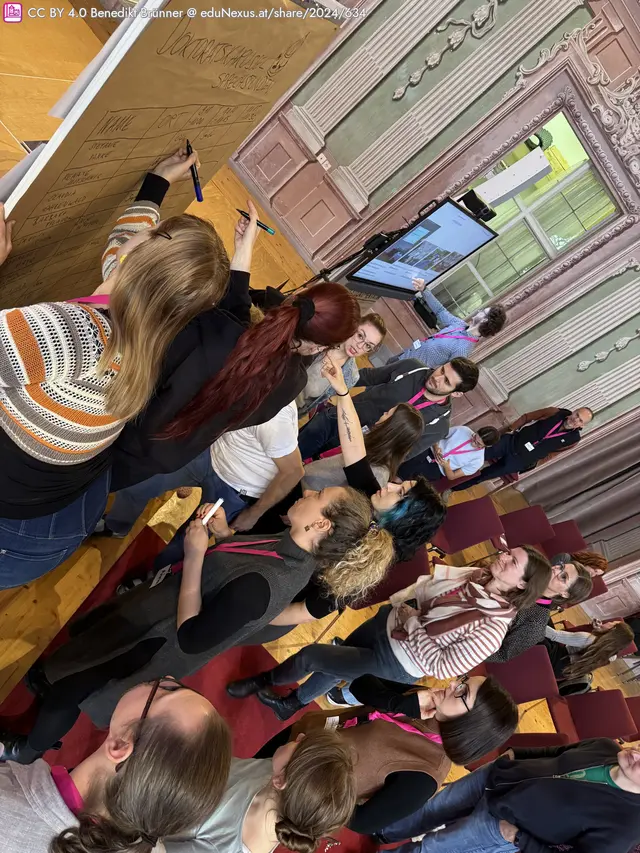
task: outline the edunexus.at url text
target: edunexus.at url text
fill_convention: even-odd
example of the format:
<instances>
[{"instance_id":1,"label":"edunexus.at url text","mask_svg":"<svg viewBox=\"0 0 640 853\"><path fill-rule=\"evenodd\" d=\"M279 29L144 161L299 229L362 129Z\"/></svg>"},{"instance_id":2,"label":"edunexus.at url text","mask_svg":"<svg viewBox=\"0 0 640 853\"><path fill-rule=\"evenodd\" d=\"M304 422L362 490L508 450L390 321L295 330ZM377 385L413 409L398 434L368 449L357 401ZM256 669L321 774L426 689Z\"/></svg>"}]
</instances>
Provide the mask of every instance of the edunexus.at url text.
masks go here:
<instances>
[{"instance_id":1,"label":"edunexus.at url text","mask_svg":"<svg viewBox=\"0 0 640 853\"><path fill-rule=\"evenodd\" d=\"M343 8L338 10L321 7L311 7L293 10L280 8L273 8L257 10L237 10L225 7L200 10L190 7L187 11L166 9L160 10L152 10L127 7L123 9L109 10L92 8L88 11L85 7L77 11L73 10L67 14L72 17L77 14L81 17L102 18L146 17L159 18L181 18L185 16L192 19L198 17L206 18L257 19L296 19L319 18L334 20L363 17L366 15L366 10ZM64 10L59 10L59 17L63 16Z\"/></svg>"}]
</instances>

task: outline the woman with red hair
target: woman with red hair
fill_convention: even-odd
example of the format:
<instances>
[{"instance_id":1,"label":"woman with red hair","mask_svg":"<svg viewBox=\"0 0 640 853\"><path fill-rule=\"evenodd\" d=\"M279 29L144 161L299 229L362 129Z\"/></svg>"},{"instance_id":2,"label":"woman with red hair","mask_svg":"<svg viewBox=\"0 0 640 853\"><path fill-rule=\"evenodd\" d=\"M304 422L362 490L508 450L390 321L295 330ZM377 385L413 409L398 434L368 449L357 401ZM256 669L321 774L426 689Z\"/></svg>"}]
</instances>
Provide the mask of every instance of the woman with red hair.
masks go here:
<instances>
[{"instance_id":1,"label":"woman with red hair","mask_svg":"<svg viewBox=\"0 0 640 853\"><path fill-rule=\"evenodd\" d=\"M126 536L150 499L181 486L201 486L206 493L206 501L217 496L216 479L211 460L211 445L223 432L265 423L292 402L306 385L307 377L304 359L317 354L349 337L357 327L360 316L358 303L344 286L324 281L304 289L285 299L281 305L267 311L262 321L245 330L216 373L206 355L216 349L217 341L206 338L197 358L190 354L172 382L163 407L155 399L141 420L129 424L116 448L116 460L113 471L113 490L118 493L108 515L98 526L98 532L108 535ZM152 410L154 406L165 411L163 422L156 421ZM228 315L228 322L237 325L237 321ZM178 400L186 401L179 409L176 405Z\"/></svg>"}]
</instances>

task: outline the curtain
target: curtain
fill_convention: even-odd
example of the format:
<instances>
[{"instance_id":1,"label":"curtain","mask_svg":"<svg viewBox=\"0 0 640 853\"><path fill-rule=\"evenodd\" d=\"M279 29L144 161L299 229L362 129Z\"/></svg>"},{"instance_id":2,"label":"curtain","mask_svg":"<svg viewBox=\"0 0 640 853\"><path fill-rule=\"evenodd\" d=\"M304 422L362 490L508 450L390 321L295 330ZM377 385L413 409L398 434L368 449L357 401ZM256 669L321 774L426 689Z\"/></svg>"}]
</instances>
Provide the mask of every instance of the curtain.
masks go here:
<instances>
[{"instance_id":1,"label":"curtain","mask_svg":"<svg viewBox=\"0 0 640 853\"><path fill-rule=\"evenodd\" d=\"M579 448L564 459L560 455L552 463L541 466L525 479L518 487L530 504L541 504L552 523L572 519L577 522L585 539L605 543L619 535L619 531L640 526L640 431L636 420L602 437L601 440Z\"/></svg>"}]
</instances>

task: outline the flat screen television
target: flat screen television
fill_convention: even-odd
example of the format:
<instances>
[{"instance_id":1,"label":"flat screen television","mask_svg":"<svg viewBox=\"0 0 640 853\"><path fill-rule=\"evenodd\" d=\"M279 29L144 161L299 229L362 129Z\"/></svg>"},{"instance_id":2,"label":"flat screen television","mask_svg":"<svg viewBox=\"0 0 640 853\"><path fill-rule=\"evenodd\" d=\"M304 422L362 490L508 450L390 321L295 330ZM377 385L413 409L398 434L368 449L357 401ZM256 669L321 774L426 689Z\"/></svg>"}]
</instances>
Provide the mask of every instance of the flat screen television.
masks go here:
<instances>
[{"instance_id":1,"label":"flat screen television","mask_svg":"<svg viewBox=\"0 0 640 853\"><path fill-rule=\"evenodd\" d=\"M474 217L462 207L451 199L447 199L420 219L372 259L368 259L348 273L348 280L390 289L388 295L393 296L392 291L413 292L412 282L413 278L422 278L429 285L473 253L497 237L497 233Z\"/></svg>"}]
</instances>

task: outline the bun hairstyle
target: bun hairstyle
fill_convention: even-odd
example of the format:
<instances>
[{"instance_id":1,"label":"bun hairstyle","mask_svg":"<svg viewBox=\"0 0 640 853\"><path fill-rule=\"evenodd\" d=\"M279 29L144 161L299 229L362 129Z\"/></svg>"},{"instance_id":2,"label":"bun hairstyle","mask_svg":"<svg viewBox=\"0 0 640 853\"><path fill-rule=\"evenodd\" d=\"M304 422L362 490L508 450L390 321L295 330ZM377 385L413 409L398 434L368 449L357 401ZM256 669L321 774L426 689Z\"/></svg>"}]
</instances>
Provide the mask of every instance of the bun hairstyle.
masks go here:
<instances>
[{"instance_id":1,"label":"bun hairstyle","mask_svg":"<svg viewBox=\"0 0 640 853\"><path fill-rule=\"evenodd\" d=\"M332 503L323 510L323 515L332 522L332 530L316 547L314 555L321 569L321 578L331 595L341 602L353 602L364 597L367 591L381 582L395 559L393 539L390 533L378 525L375 519L372 504L366 496L353 488L345 487L345 497Z\"/></svg>"},{"instance_id":2,"label":"bun hairstyle","mask_svg":"<svg viewBox=\"0 0 640 853\"><path fill-rule=\"evenodd\" d=\"M159 228L152 231L149 239L132 249L118 270L109 305L112 330L97 369L105 373L111 369L116 357L120 355L120 368L106 390L106 406L109 413L119 418L130 420L140 413L150 399L160 375L160 369L167 349L179 332L198 314L212 307L224 296L229 281L229 260L221 239L210 223L195 216L184 214L166 219Z\"/></svg>"},{"instance_id":3,"label":"bun hairstyle","mask_svg":"<svg viewBox=\"0 0 640 853\"><path fill-rule=\"evenodd\" d=\"M295 853L314 853L321 839L349 822L356 804L356 784L352 756L349 748L335 731L312 731L298 744L285 770L285 786L278 794L277 818L275 828L278 842Z\"/></svg>"},{"instance_id":4,"label":"bun hairstyle","mask_svg":"<svg viewBox=\"0 0 640 853\"><path fill-rule=\"evenodd\" d=\"M310 286L298 295L290 297L280 306L267 311L262 322L250 327L241 335L220 371L208 380L189 404L182 409L163 431L163 436L177 438L198 429L215 415L229 413L228 429L237 428L269 395L284 379L297 346L305 340L324 347L336 346L354 334L360 320L360 310L357 300L344 286L329 281Z\"/></svg>"},{"instance_id":5,"label":"bun hairstyle","mask_svg":"<svg viewBox=\"0 0 640 853\"><path fill-rule=\"evenodd\" d=\"M185 832L203 822L217 806L226 788L231 760L231 736L229 728L220 715L214 713L207 717L200 731L182 731L161 717L147 718L143 724L136 722L131 731L134 741L134 750L102 790L94 789L87 798L87 811L79 815L79 825L65 830L51 841L48 853L151 853L159 839Z\"/></svg>"}]
</instances>

